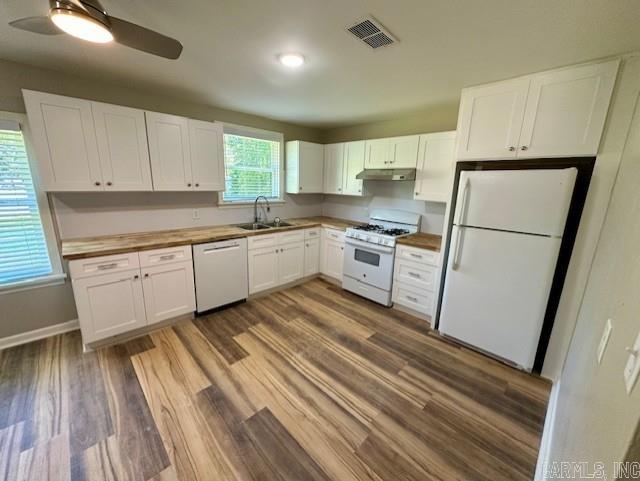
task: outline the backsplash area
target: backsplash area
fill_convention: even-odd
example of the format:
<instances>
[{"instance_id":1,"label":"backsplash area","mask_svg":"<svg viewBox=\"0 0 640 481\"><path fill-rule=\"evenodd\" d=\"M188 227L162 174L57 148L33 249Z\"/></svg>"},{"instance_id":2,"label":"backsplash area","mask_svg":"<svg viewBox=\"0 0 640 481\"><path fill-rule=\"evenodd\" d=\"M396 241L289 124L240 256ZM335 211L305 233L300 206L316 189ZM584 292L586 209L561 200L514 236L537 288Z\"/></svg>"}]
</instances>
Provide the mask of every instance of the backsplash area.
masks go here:
<instances>
[{"instance_id":1,"label":"backsplash area","mask_svg":"<svg viewBox=\"0 0 640 481\"><path fill-rule=\"evenodd\" d=\"M322 210L323 215L360 221L368 221L371 209L380 208L398 209L422 214L421 231L436 234L442 234L446 207L445 204L413 200L413 182L391 181L366 181L365 187L368 195L364 197L325 195Z\"/></svg>"}]
</instances>

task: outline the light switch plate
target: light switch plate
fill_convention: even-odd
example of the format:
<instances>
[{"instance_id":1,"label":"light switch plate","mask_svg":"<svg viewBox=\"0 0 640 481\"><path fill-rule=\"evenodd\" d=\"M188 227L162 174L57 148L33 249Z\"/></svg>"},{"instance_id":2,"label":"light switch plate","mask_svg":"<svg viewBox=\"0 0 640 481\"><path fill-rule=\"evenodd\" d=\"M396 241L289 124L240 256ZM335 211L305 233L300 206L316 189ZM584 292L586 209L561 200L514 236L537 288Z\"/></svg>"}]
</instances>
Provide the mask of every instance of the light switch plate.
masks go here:
<instances>
[{"instance_id":1,"label":"light switch plate","mask_svg":"<svg viewBox=\"0 0 640 481\"><path fill-rule=\"evenodd\" d=\"M640 333L639 333L632 348L631 349L637 354L630 353L627 363L624 370L624 377L627 394L631 393L637 380L638 376L640 373Z\"/></svg>"},{"instance_id":2,"label":"light switch plate","mask_svg":"<svg viewBox=\"0 0 640 481\"><path fill-rule=\"evenodd\" d=\"M611 333L612 329L612 319L607 319L603 332L598 348L597 354L597 358L598 364L601 364Z\"/></svg>"}]
</instances>

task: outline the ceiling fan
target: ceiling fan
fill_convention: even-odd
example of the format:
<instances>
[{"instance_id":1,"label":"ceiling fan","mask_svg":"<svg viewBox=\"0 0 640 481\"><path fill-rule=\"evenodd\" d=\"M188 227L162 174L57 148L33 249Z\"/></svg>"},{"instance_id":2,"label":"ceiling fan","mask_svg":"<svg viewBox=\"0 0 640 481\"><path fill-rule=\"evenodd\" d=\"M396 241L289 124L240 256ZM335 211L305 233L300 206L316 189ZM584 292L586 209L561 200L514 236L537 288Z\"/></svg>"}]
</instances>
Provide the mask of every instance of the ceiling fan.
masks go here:
<instances>
[{"instance_id":1,"label":"ceiling fan","mask_svg":"<svg viewBox=\"0 0 640 481\"><path fill-rule=\"evenodd\" d=\"M54 35L65 33L91 42L102 43L113 41L123 45L155 55L171 59L176 59L180 56L183 47L179 41L143 27L112 16L108 15L98 0L49 0L50 10L48 16L36 16L23 18L9 22L12 27L44 35Z\"/></svg>"}]
</instances>

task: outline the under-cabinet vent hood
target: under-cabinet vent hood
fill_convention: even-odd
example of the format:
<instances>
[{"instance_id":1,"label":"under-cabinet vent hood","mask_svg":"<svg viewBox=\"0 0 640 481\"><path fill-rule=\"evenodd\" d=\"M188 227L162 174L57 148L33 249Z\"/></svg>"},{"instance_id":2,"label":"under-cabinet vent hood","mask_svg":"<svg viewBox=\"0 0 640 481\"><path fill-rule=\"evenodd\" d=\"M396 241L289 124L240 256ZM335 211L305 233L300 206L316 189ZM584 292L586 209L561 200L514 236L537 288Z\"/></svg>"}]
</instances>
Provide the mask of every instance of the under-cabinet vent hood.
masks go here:
<instances>
[{"instance_id":1,"label":"under-cabinet vent hood","mask_svg":"<svg viewBox=\"0 0 640 481\"><path fill-rule=\"evenodd\" d=\"M416 169L366 169L355 176L357 179L366 180L381 180L406 181L415 180L416 174Z\"/></svg>"}]
</instances>

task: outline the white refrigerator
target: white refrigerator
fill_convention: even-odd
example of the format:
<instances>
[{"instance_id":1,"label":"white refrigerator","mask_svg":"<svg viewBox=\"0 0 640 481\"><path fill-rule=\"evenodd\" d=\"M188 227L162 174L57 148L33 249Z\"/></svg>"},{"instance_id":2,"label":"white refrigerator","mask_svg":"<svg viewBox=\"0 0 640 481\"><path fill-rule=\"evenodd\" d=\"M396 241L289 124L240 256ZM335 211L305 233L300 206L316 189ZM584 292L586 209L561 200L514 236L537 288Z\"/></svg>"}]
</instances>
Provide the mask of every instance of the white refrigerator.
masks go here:
<instances>
[{"instance_id":1,"label":"white refrigerator","mask_svg":"<svg viewBox=\"0 0 640 481\"><path fill-rule=\"evenodd\" d=\"M530 371L533 367L558 256L577 173L575 168L561 169L461 171L450 242L439 324L439 330L444 334L473 347Z\"/></svg>"}]
</instances>

